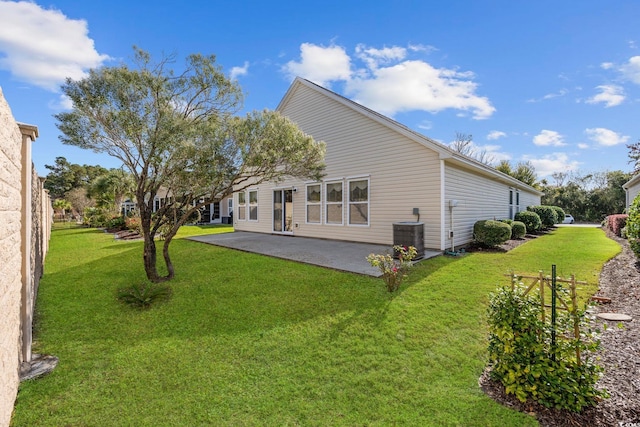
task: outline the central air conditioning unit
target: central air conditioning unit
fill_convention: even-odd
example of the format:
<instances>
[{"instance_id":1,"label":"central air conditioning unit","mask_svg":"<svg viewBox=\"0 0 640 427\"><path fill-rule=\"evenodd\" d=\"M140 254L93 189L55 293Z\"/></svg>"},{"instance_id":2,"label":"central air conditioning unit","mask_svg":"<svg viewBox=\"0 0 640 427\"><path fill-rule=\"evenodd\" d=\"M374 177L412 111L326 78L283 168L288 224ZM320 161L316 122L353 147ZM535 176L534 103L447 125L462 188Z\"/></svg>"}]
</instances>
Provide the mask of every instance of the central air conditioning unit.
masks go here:
<instances>
[{"instance_id":1,"label":"central air conditioning unit","mask_svg":"<svg viewBox=\"0 0 640 427\"><path fill-rule=\"evenodd\" d=\"M393 223L393 239L394 245L407 246L414 246L417 251L416 260L424 257L425 248L424 247L424 222L399 222L397 223Z\"/></svg>"}]
</instances>

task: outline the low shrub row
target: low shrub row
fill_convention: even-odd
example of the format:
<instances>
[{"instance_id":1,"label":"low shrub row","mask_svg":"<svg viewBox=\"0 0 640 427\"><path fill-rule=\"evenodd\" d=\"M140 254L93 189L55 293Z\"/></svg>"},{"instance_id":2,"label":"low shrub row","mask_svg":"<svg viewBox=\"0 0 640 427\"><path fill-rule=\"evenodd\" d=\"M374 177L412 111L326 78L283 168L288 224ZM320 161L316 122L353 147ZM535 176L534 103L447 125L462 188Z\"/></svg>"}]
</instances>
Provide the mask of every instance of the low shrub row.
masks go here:
<instances>
[{"instance_id":1,"label":"low shrub row","mask_svg":"<svg viewBox=\"0 0 640 427\"><path fill-rule=\"evenodd\" d=\"M493 247L501 245L510 239L519 239L524 237L527 233L532 234L537 232L543 229L547 229L562 221L566 215L564 211L561 207L541 205L542 206L528 206L527 210L516 213L513 220L507 219L498 221L496 220L481 220L476 222L473 229L474 239L477 243L487 247Z\"/></svg>"}]
</instances>

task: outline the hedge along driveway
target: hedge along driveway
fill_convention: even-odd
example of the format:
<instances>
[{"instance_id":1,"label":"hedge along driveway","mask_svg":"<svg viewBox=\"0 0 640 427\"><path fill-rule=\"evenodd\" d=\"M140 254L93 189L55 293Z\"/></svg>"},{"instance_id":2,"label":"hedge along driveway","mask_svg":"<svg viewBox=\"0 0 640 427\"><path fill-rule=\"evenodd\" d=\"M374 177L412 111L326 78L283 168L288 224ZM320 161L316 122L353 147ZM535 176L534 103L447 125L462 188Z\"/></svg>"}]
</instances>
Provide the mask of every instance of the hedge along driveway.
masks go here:
<instances>
[{"instance_id":1,"label":"hedge along driveway","mask_svg":"<svg viewBox=\"0 0 640 427\"><path fill-rule=\"evenodd\" d=\"M484 318L489 291L509 281L502 275L510 270L535 272L555 261L560 272L575 272L579 279L594 283L602 264L620 249L596 229L560 229L505 254L475 253L458 258L440 257L420 263L399 293L389 296L381 280L180 240L171 244L176 273L173 299L142 313L121 305L115 299L116 288L144 279L140 242L120 242L94 229L55 230L39 295L35 351L60 356L58 368L47 377L21 384L13 426L52 425L493 425L508 426L535 425L535 419L498 405L479 391L477 380L486 362L486 329ZM191 227L181 235L202 232Z\"/></svg>"}]
</instances>

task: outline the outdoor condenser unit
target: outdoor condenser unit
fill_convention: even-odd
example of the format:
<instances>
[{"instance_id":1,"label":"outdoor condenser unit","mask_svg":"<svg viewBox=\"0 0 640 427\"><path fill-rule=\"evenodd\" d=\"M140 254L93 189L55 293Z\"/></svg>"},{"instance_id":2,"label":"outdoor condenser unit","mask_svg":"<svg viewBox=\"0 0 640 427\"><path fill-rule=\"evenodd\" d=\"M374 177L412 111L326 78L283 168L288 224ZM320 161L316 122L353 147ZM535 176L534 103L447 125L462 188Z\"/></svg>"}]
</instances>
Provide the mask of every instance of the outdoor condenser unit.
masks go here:
<instances>
[{"instance_id":1,"label":"outdoor condenser unit","mask_svg":"<svg viewBox=\"0 0 640 427\"><path fill-rule=\"evenodd\" d=\"M393 223L393 237L394 245L407 246L414 246L417 251L416 259L422 258L424 255L424 222L399 222L397 223Z\"/></svg>"}]
</instances>

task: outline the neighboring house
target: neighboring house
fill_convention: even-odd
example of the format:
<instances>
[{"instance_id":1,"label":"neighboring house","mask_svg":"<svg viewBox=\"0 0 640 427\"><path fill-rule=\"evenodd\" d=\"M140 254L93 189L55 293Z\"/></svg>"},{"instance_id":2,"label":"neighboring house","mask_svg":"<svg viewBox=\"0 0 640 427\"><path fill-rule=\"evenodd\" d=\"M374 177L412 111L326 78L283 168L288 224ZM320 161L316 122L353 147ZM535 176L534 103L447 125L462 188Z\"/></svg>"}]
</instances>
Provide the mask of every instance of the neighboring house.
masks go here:
<instances>
[{"instance_id":1,"label":"neighboring house","mask_svg":"<svg viewBox=\"0 0 640 427\"><path fill-rule=\"evenodd\" d=\"M227 197L218 202L215 202L207 204L200 209L201 218L199 223L214 224L218 223L231 224L232 222L231 218L233 215L233 197ZM158 195L154 196L154 206L153 210L155 213L169 196L166 190L161 188ZM121 212L125 215L136 210L136 203L130 199L126 199L121 205Z\"/></svg>"},{"instance_id":2,"label":"neighboring house","mask_svg":"<svg viewBox=\"0 0 640 427\"><path fill-rule=\"evenodd\" d=\"M264 183L235 194L236 214L233 219L236 230L384 244L394 244L393 224L400 222L424 222L424 247L441 250L471 243L473 223L482 219L506 219L530 205L539 205L542 193L530 186L430 139L393 120L304 79L296 78L276 109L297 124L303 131L326 144L326 176L320 183L293 179L275 184Z\"/></svg>"},{"instance_id":3,"label":"neighboring house","mask_svg":"<svg viewBox=\"0 0 640 427\"><path fill-rule=\"evenodd\" d=\"M628 209L640 192L640 174L639 174L632 177L629 181L622 185L623 189L625 190L626 198L626 207L628 211Z\"/></svg>"}]
</instances>

